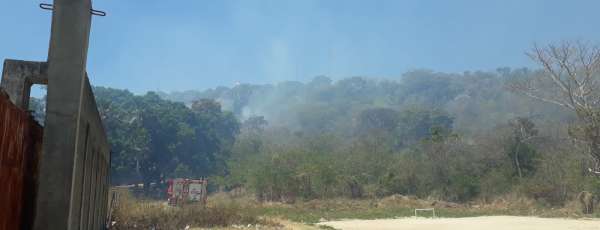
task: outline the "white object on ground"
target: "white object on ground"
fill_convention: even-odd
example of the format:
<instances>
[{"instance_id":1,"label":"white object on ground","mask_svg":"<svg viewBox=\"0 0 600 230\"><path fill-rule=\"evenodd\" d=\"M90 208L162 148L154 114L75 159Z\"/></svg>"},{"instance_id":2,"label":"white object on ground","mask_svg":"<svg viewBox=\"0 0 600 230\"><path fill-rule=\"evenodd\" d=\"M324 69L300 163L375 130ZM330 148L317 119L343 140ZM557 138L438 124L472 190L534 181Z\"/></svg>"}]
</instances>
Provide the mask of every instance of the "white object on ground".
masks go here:
<instances>
[{"instance_id":1,"label":"white object on ground","mask_svg":"<svg viewBox=\"0 0 600 230\"><path fill-rule=\"evenodd\" d=\"M418 217L418 211L431 211L432 213L432 217L434 218L436 217L435 210L434 208L427 208L423 209L415 209L414 211L415 215L413 216Z\"/></svg>"}]
</instances>

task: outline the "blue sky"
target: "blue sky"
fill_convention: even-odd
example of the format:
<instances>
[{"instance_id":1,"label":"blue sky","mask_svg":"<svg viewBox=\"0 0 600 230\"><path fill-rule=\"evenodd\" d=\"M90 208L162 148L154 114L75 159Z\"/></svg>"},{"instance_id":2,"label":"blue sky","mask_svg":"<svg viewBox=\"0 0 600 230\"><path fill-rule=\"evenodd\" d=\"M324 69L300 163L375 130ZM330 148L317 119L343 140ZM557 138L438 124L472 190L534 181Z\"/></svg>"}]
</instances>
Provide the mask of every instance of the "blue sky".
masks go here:
<instances>
[{"instance_id":1,"label":"blue sky","mask_svg":"<svg viewBox=\"0 0 600 230\"><path fill-rule=\"evenodd\" d=\"M290 80L306 81L317 75L328 75L336 79L349 76L363 76L397 78L406 71L423 68L446 72L460 72L468 70L493 70L500 66L520 67L533 65L524 54L535 42L543 44L565 40L582 40L600 44L600 1L593 0L360 0L162 0L95 0L94 8L108 12L108 17L94 17L89 51L88 70L93 84L128 89L139 94L152 89L165 91L212 88L220 85L231 86L236 82L249 83L269 83ZM39 1L23 0L0 0L0 57L31 60L46 60L51 13L37 8Z\"/></svg>"}]
</instances>

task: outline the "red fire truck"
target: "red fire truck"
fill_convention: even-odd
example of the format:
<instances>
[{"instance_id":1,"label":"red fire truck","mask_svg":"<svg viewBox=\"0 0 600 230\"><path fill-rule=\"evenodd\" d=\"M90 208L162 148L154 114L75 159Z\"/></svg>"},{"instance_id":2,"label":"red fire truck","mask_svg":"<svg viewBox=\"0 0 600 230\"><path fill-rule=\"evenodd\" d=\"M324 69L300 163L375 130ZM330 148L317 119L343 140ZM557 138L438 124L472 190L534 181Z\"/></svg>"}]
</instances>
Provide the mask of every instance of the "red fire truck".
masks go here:
<instances>
[{"instance_id":1,"label":"red fire truck","mask_svg":"<svg viewBox=\"0 0 600 230\"><path fill-rule=\"evenodd\" d=\"M169 205L175 206L193 202L201 202L205 204L207 199L207 189L208 181L206 178L198 179L190 179L179 178L175 179L171 179L167 180L168 186L167 192Z\"/></svg>"}]
</instances>

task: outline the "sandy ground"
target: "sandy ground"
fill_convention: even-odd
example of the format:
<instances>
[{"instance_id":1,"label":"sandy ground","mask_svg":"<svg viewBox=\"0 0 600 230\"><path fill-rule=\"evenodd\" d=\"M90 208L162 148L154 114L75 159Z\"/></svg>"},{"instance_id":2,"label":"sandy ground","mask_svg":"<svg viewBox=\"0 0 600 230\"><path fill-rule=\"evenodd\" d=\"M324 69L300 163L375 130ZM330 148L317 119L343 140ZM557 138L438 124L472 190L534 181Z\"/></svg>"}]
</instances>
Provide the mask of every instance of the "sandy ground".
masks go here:
<instances>
[{"instance_id":1,"label":"sandy ground","mask_svg":"<svg viewBox=\"0 0 600 230\"><path fill-rule=\"evenodd\" d=\"M192 228L189 230L258 230L256 229L265 230L322 230L317 226L313 226L305 225L303 224L285 220L278 219L273 221L277 222L282 226L275 226L271 227L267 226L233 226L221 228Z\"/></svg>"},{"instance_id":2,"label":"sandy ground","mask_svg":"<svg viewBox=\"0 0 600 230\"><path fill-rule=\"evenodd\" d=\"M345 230L371 229L384 230L390 229L415 230L600 230L600 219L591 220L585 219L564 219L525 217L499 216L490 216L486 217L450 218L438 218L434 219L420 218L387 219L375 220L349 220L325 222L319 224Z\"/></svg>"}]
</instances>

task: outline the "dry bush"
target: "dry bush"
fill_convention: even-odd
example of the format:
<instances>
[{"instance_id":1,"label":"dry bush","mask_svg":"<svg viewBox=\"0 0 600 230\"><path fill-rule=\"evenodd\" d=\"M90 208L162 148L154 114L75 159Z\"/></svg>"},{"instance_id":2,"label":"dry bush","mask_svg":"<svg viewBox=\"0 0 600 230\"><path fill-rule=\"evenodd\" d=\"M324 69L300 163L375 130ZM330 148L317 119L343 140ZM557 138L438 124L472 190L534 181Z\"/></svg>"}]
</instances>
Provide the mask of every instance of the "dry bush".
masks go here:
<instances>
[{"instance_id":1,"label":"dry bush","mask_svg":"<svg viewBox=\"0 0 600 230\"><path fill-rule=\"evenodd\" d=\"M136 199L127 193L122 194L119 202L119 206L115 209L114 218L116 222L112 229L183 229L187 226L194 227L224 227L234 225L275 225L275 223L265 219L258 217L255 208L240 204L236 202L210 202L205 206L198 204L190 204L179 207L172 207L167 205L166 202L142 200Z\"/></svg>"},{"instance_id":2,"label":"dry bush","mask_svg":"<svg viewBox=\"0 0 600 230\"><path fill-rule=\"evenodd\" d=\"M493 200L489 201L480 200L480 201L471 203L470 208L474 211L491 215L517 215L532 216L549 217L576 218L585 217L586 215L581 212L581 207L579 203L576 199L570 199L564 202L564 204L559 206L548 206L548 204L528 197L519 192L514 191L503 195L495 197Z\"/></svg>"}]
</instances>

